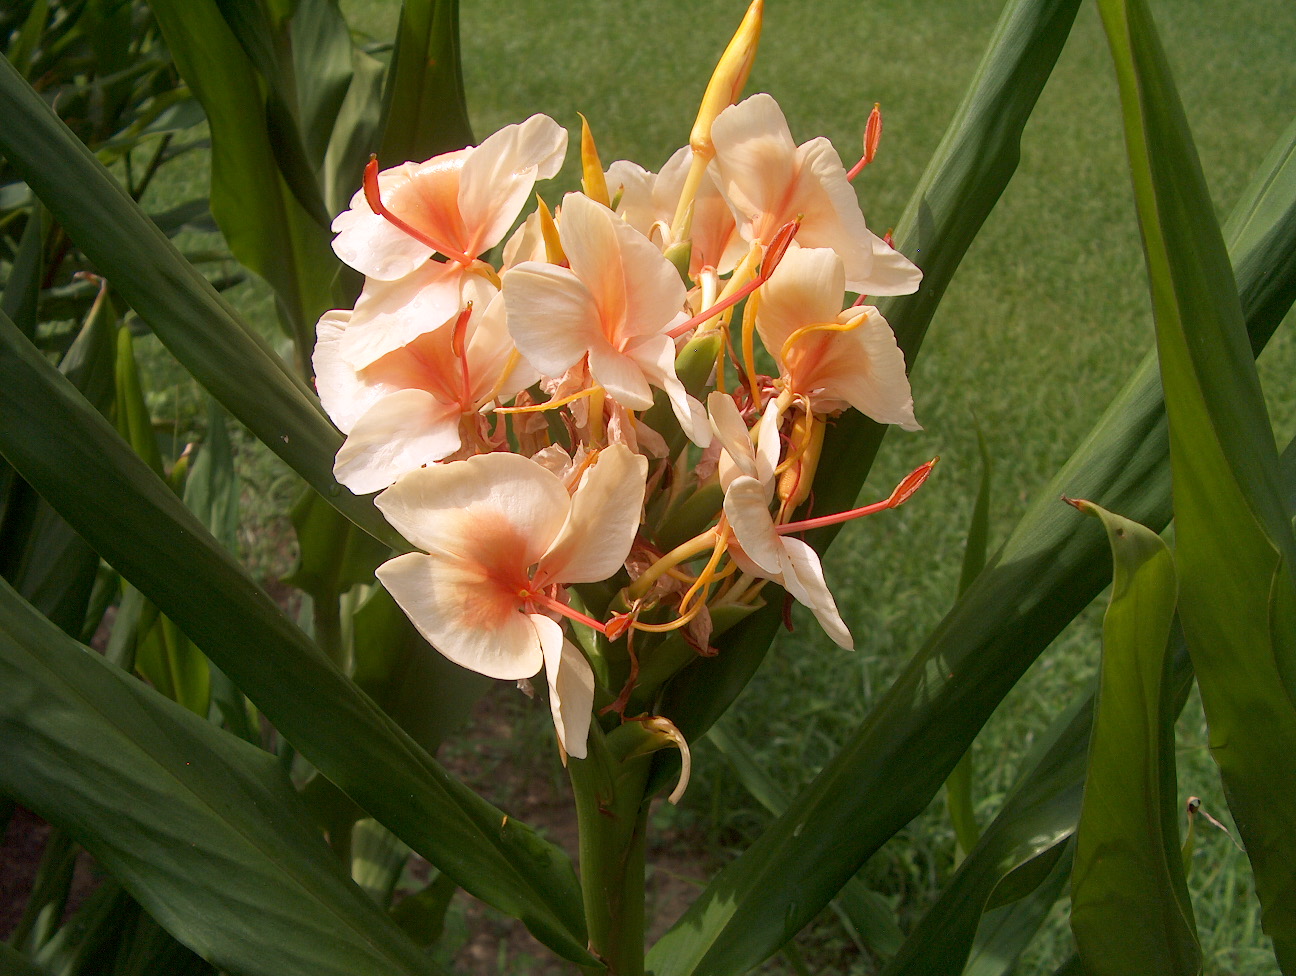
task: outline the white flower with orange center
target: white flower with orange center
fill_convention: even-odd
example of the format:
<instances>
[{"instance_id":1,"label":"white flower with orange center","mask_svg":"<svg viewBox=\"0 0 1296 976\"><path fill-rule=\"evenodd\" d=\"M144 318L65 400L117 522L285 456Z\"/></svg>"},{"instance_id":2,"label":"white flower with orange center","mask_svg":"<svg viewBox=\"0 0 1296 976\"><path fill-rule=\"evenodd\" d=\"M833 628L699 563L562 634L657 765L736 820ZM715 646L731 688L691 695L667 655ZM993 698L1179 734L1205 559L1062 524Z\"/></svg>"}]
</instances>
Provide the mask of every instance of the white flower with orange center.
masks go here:
<instances>
[{"instance_id":1,"label":"white flower with orange center","mask_svg":"<svg viewBox=\"0 0 1296 976\"><path fill-rule=\"evenodd\" d=\"M498 452L412 472L378 496L375 502L391 524L422 551L399 556L378 568L377 576L426 639L452 662L494 678L520 680L546 668L556 729L566 753L583 759L593 699L593 673L581 653L566 641L558 618L566 616L602 630L602 626L566 605L564 586L604 581L621 570L639 526L648 462L620 444L593 455L570 495L563 479L532 459Z\"/></svg>"},{"instance_id":2,"label":"white flower with orange center","mask_svg":"<svg viewBox=\"0 0 1296 976\"><path fill-rule=\"evenodd\" d=\"M894 424L911 431L921 429L914 416L912 395L903 357L891 328L875 307L859 305L842 310L845 288L843 260L832 250L803 248L789 251L757 295L756 330L779 367L779 385L819 414L833 413L851 406L882 424Z\"/></svg>"},{"instance_id":3,"label":"white flower with orange center","mask_svg":"<svg viewBox=\"0 0 1296 976\"><path fill-rule=\"evenodd\" d=\"M350 208L333 220L334 250L344 262L367 276L346 346L347 358L362 367L426 330L428 321L444 321L458 312L467 280L479 274L491 279L495 271L478 261L479 256L502 240L530 196L536 180L550 178L558 172L566 150L567 132L547 116L537 115L519 124L506 126L477 146L449 152L420 163L405 163L378 173L374 162L366 173L365 188L353 196ZM443 262L430 260L435 253L448 259Z\"/></svg>"},{"instance_id":4,"label":"white flower with orange center","mask_svg":"<svg viewBox=\"0 0 1296 976\"><path fill-rule=\"evenodd\" d=\"M386 488L407 472L458 454L490 451L484 432L488 422L478 411L487 403L507 401L539 377L516 353L506 328L502 301L497 293L480 311L475 306L360 369L350 364L342 353L352 314L343 310L327 313L320 321L313 360L320 401L335 423L348 436L336 458L334 472L338 481L359 495Z\"/></svg>"},{"instance_id":5,"label":"white flower with orange center","mask_svg":"<svg viewBox=\"0 0 1296 976\"><path fill-rule=\"evenodd\" d=\"M782 111L771 96L761 92L723 110L712 124L711 136L715 149L716 182L737 217L738 233L749 242L768 245L783 225L801 219L795 242L805 248L832 248L844 261L847 287L859 294L897 295L915 292L922 277L918 268L868 229L840 156L825 137L817 138L797 147Z\"/></svg>"},{"instance_id":6,"label":"white flower with orange center","mask_svg":"<svg viewBox=\"0 0 1296 976\"><path fill-rule=\"evenodd\" d=\"M523 262L504 273L503 286L509 329L521 354L543 375L557 376L587 358L590 377L611 397L628 410L646 410L653 405L652 387L664 390L685 433L702 447L709 443L710 433L701 404L688 396L675 371L676 347L668 332L688 318L682 310L686 292L678 272L648 239L616 216L611 210L578 193L566 195L558 223L561 243L570 268L539 262Z\"/></svg>"}]
</instances>

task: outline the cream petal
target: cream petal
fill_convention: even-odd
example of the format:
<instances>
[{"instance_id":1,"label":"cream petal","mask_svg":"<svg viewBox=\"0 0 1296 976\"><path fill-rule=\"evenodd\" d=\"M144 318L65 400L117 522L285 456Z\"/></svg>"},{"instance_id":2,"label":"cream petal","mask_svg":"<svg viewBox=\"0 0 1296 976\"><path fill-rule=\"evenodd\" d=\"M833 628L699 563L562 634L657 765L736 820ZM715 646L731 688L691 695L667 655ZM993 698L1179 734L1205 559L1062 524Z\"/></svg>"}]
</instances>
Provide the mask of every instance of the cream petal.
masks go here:
<instances>
[{"instance_id":1,"label":"cream petal","mask_svg":"<svg viewBox=\"0 0 1296 976\"><path fill-rule=\"evenodd\" d=\"M830 398L843 401L879 423L896 425L911 432L922 429L914 415L912 392L905 368L905 360L889 325L875 307L865 307L867 317L864 323L850 332L833 335L821 368L814 374L822 392L811 399Z\"/></svg>"},{"instance_id":2,"label":"cream petal","mask_svg":"<svg viewBox=\"0 0 1296 976\"><path fill-rule=\"evenodd\" d=\"M712 434L705 409L700 402L688 394L675 370L676 351L674 343L668 336L660 335L641 340L632 350L650 384L661 389L666 393L674 414L683 431L693 443L702 448L709 446Z\"/></svg>"},{"instance_id":3,"label":"cream petal","mask_svg":"<svg viewBox=\"0 0 1296 976\"><path fill-rule=\"evenodd\" d=\"M337 455L334 470L336 479L356 494L365 494L381 490L393 484L401 475L450 456L460 448L459 422L463 412L457 404L445 404L421 389L406 389L388 394L367 411L354 426Z\"/></svg>"},{"instance_id":4,"label":"cream petal","mask_svg":"<svg viewBox=\"0 0 1296 976\"><path fill-rule=\"evenodd\" d=\"M535 576L537 583L582 583L603 581L618 572L624 563L639 527L647 473L647 459L621 444L613 444L600 452L595 462L584 472L571 500L568 517L553 545L541 560Z\"/></svg>"},{"instance_id":5,"label":"cream petal","mask_svg":"<svg viewBox=\"0 0 1296 976\"><path fill-rule=\"evenodd\" d=\"M330 228L337 234L332 244L333 250L342 261L369 277L381 280L395 280L411 273L428 260L434 252L431 248L405 233L371 210L362 190L353 195L349 208L334 219ZM393 188L408 182L416 164L406 163L379 174L380 193L386 198Z\"/></svg>"},{"instance_id":6,"label":"cream petal","mask_svg":"<svg viewBox=\"0 0 1296 976\"><path fill-rule=\"evenodd\" d=\"M567 145L567 131L545 115L535 115L522 123L506 126L487 138L466 160L461 173L458 192L458 204L467 234L466 246L474 257L492 247L502 239L529 198L537 179L547 179L555 175L561 166Z\"/></svg>"},{"instance_id":7,"label":"cream petal","mask_svg":"<svg viewBox=\"0 0 1296 976\"><path fill-rule=\"evenodd\" d=\"M796 177L796 146L781 110L771 95L759 92L719 113L712 126L711 135L715 147L719 189L726 197L738 218L739 232L748 240L761 231L758 225L764 215L781 210L787 189Z\"/></svg>"},{"instance_id":8,"label":"cream petal","mask_svg":"<svg viewBox=\"0 0 1296 976\"><path fill-rule=\"evenodd\" d=\"M508 328L521 355L544 376L557 376L580 361L594 341L602 340L597 307L587 288L571 271L556 266L534 262L525 262L507 271L503 279L503 292L507 313Z\"/></svg>"},{"instance_id":9,"label":"cream petal","mask_svg":"<svg viewBox=\"0 0 1296 976\"><path fill-rule=\"evenodd\" d=\"M364 383L357 371L341 354L342 339L353 313L348 310L334 310L325 313L316 326L317 339L312 358L316 389L323 407L339 430L348 433L362 415L391 390L386 388L377 388Z\"/></svg>"},{"instance_id":10,"label":"cream petal","mask_svg":"<svg viewBox=\"0 0 1296 976\"><path fill-rule=\"evenodd\" d=\"M536 618L537 630L541 632L544 649L544 661L548 684L550 708L560 745L566 754L577 759L585 759L587 754L587 739L592 717L594 693L594 674L589 664L576 646L564 639L557 624L544 618ZM540 628L539 620L544 620L558 631L556 642Z\"/></svg>"},{"instance_id":11,"label":"cream petal","mask_svg":"<svg viewBox=\"0 0 1296 976\"><path fill-rule=\"evenodd\" d=\"M504 551L498 557L523 568L533 565L552 544L566 520L571 501L561 479L526 457L505 453L492 453L412 471L376 497L375 503L389 521L407 540L424 551L464 556L492 545Z\"/></svg>"},{"instance_id":12,"label":"cream petal","mask_svg":"<svg viewBox=\"0 0 1296 976\"><path fill-rule=\"evenodd\" d=\"M480 315L474 314L465 352L471 380L473 401L479 401L493 391L501 402L507 402L519 392L540 380L540 374L519 356L512 356L516 349L507 327L507 317L502 293L497 293ZM501 378L501 373L507 369L508 373Z\"/></svg>"},{"instance_id":13,"label":"cream petal","mask_svg":"<svg viewBox=\"0 0 1296 976\"><path fill-rule=\"evenodd\" d=\"M378 567L377 576L421 634L448 659L470 670L498 679L517 680L534 676L544 664L542 643L531 616L521 610L518 599L483 579L479 567L460 559L409 552Z\"/></svg>"},{"instance_id":14,"label":"cream petal","mask_svg":"<svg viewBox=\"0 0 1296 976\"><path fill-rule=\"evenodd\" d=\"M801 146L797 152L800 170L796 191L788 205L788 212L804 215L796 237L797 243L806 248L830 248L838 254L844 265L846 286L854 290L857 283L868 280L873 264L872 235L868 229L854 189L847 179L840 157L827 139L817 138Z\"/></svg>"},{"instance_id":15,"label":"cream petal","mask_svg":"<svg viewBox=\"0 0 1296 976\"><path fill-rule=\"evenodd\" d=\"M615 350L600 338L588 350L590 376L615 400L627 409L646 410L653 405L653 397L649 383L640 364L633 357Z\"/></svg>"},{"instance_id":16,"label":"cream petal","mask_svg":"<svg viewBox=\"0 0 1296 976\"><path fill-rule=\"evenodd\" d=\"M767 350L778 360L785 340L796 330L811 323L836 321L844 295L844 272L840 258L833 251L826 249L793 248L787 252L776 270L760 291L756 327Z\"/></svg>"},{"instance_id":17,"label":"cream petal","mask_svg":"<svg viewBox=\"0 0 1296 976\"><path fill-rule=\"evenodd\" d=\"M854 650L853 639L841 618L823 575L821 562L817 554L809 545L795 538L783 537L781 541L783 548L783 563L782 584L793 597L811 610L827 634L840 646L849 650Z\"/></svg>"},{"instance_id":18,"label":"cream petal","mask_svg":"<svg viewBox=\"0 0 1296 976\"><path fill-rule=\"evenodd\" d=\"M756 465L756 455L752 445L749 432L731 395L720 391L713 391L707 398L707 409L712 429L732 463L730 471L763 482L769 479L761 477ZM726 486L732 479L732 474L729 478L722 477L722 485Z\"/></svg>"},{"instance_id":19,"label":"cream petal","mask_svg":"<svg viewBox=\"0 0 1296 976\"><path fill-rule=\"evenodd\" d=\"M350 325L340 342L340 352L345 359L358 369L407 344L422 334L451 324L458 316L467 279L482 280L474 275L466 275L462 266L452 263L428 262L423 268L397 281L368 280L357 303Z\"/></svg>"},{"instance_id":20,"label":"cream petal","mask_svg":"<svg viewBox=\"0 0 1296 976\"><path fill-rule=\"evenodd\" d=\"M920 285L923 275L921 270L903 255L877 236L870 234L873 257L872 267L867 280L858 285L848 284L850 288L861 294L876 296L906 295L915 292Z\"/></svg>"},{"instance_id":21,"label":"cream petal","mask_svg":"<svg viewBox=\"0 0 1296 976\"><path fill-rule=\"evenodd\" d=\"M658 180L655 175L636 163L625 160L616 160L609 167L605 175L606 184L613 199L619 198L615 212L623 221L647 237L653 224L660 216L654 205L654 187Z\"/></svg>"},{"instance_id":22,"label":"cream petal","mask_svg":"<svg viewBox=\"0 0 1296 976\"><path fill-rule=\"evenodd\" d=\"M774 399L768 403L760 421L756 451L757 479L768 486L772 484L782 452L780 433L782 414L778 400Z\"/></svg>"},{"instance_id":23,"label":"cream petal","mask_svg":"<svg viewBox=\"0 0 1296 976\"><path fill-rule=\"evenodd\" d=\"M732 481L725 493L723 506L725 514L741 548L753 564L767 577L778 580L781 571L781 541L775 530L772 517L768 509L768 497L765 487L753 478L740 476Z\"/></svg>"}]
</instances>

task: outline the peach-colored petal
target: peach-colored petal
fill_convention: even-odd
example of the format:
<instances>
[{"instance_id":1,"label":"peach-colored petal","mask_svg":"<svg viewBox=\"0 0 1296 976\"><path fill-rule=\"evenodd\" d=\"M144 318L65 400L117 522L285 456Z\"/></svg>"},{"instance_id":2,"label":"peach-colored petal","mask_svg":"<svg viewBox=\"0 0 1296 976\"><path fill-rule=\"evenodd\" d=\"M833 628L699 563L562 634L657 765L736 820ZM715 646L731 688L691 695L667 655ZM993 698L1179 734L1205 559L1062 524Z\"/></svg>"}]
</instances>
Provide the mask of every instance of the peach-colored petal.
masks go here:
<instances>
[{"instance_id":1,"label":"peach-colored petal","mask_svg":"<svg viewBox=\"0 0 1296 976\"><path fill-rule=\"evenodd\" d=\"M334 473L338 481L357 494L365 494L387 488L403 474L444 459L459 449L461 441L458 426L463 413L457 404L445 404L423 389L405 389L388 394L371 407L354 425L336 457Z\"/></svg>"},{"instance_id":2,"label":"peach-colored petal","mask_svg":"<svg viewBox=\"0 0 1296 976\"><path fill-rule=\"evenodd\" d=\"M396 281L368 280L355 307L355 311L345 335L341 338L340 353L356 368L364 367L425 333L452 323L459 314L466 289L479 290L482 286L491 287L478 276L466 274L462 266L452 263L428 262L419 270Z\"/></svg>"},{"instance_id":3,"label":"peach-colored petal","mask_svg":"<svg viewBox=\"0 0 1296 976\"><path fill-rule=\"evenodd\" d=\"M460 175L457 204L465 228L464 251L474 257L497 244L505 235L530 196L536 180L550 178L559 171L567 145L567 132L548 116L536 115L519 124L506 126L488 137L465 161Z\"/></svg>"},{"instance_id":4,"label":"peach-colored petal","mask_svg":"<svg viewBox=\"0 0 1296 976\"><path fill-rule=\"evenodd\" d=\"M643 236L651 237L652 225L663 217L654 203L654 187L658 181L656 175L637 164L626 160L615 160L605 173L605 181L614 200L619 196L615 213Z\"/></svg>"},{"instance_id":5,"label":"peach-colored petal","mask_svg":"<svg viewBox=\"0 0 1296 976\"><path fill-rule=\"evenodd\" d=\"M463 667L494 678L517 680L535 675L543 665L542 643L532 616L524 612L516 595L497 585L488 574L489 567L471 559L408 553L389 561L377 569L378 578L421 633L443 655Z\"/></svg>"},{"instance_id":6,"label":"peach-colored petal","mask_svg":"<svg viewBox=\"0 0 1296 976\"><path fill-rule=\"evenodd\" d=\"M675 369L676 351L674 343L668 336L658 335L639 340L632 351L650 384L661 389L666 393L677 421L688 438L699 447L705 448L710 444L712 432L708 422L705 409L697 399L688 394Z\"/></svg>"},{"instance_id":7,"label":"peach-colored petal","mask_svg":"<svg viewBox=\"0 0 1296 976\"><path fill-rule=\"evenodd\" d=\"M384 171L378 177L380 194L386 207L402 219L446 245L455 246L464 235L456 201L460 169L471 152L471 148L444 154L421 163L408 162ZM373 279L396 280L415 271L435 253L431 247L400 229L371 210L362 189L353 196L349 209L334 219L332 229L338 234L333 243L334 250L343 261Z\"/></svg>"},{"instance_id":8,"label":"peach-colored petal","mask_svg":"<svg viewBox=\"0 0 1296 976\"><path fill-rule=\"evenodd\" d=\"M361 380L357 371L341 354L341 343L353 313L348 310L334 310L325 313L318 322L316 331L317 339L312 358L316 387L322 405L340 431L347 432L366 411L392 390L388 388L370 386Z\"/></svg>"},{"instance_id":9,"label":"peach-colored petal","mask_svg":"<svg viewBox=\"0 0 1296 976\"><path fill-rule=\"evenodd\" d=\"M778 225L767 227L771 214L781 214L796 177L796 147L782 111L770 95L759 92L719 113L712 126L711 133L716 152L717 183L733 209L738 222L739 233L747 240L768 241Z\"/></svg>"},{"instance_id":10,"label":"peach-colored petal","mask_svg":"<svg viewBox=\"0 0 1296 976\"><path fill-rule=\"evenodd\" d=\"M594 692L594 675L589 664L576 646L563 639L559 630L557 644L550 639L544 641L544 661L548 684L550 708L560 745L569 756L578 759L587 758L587 739L592 716Z\"/></svg>"},{"instance_id":11,"label":"peach-colored petal","mask_svg":"<svg viewBox=\"0 0 1296 976\"><path fill-rule=\"evenodd\" d=\"M579 193L565 196L560 219L560 235L571 269L589 289L598 307L603 331L609 342L620 348L632 337L659 333L683 307L686 290L675 268L645 236L618 218L607 208Z\"/></svg>"},{"instance_id":12,"label":"peach-colored petal","mask_svg":"<svg viewBox=\"0 0 1296 976\"><path fill-rule=\"evenodd\" d=\"M879 237L870 234L873 253L873 262L868 281L859 289L851 288L862 294L873 296L905 295L914 293L920 285L923 275L918 267Z\"/></svg>"},{"instance_id":13,"label":"peach-colored petal","mask_svg":"<svg viewBox=\"0 0 1296 976\"><path fill-rule=\"evenodd\" d=\"M503 566L528 567L536 563L553 542L566 519L571 501L560 479L528 458L505 453L492 453L410 472L374 500L389 522L414 545L428 552L467 557L472 552ZM493 547L499 551L493 555L483 551Z\"/></svg>"},{"instance_id":14,"label":"peach-colored petal","mask_svg":"<svg viewBox=\"0 0 1296 976\"><path fill-rule=\"evenodd\" d=\"M543 375L556 376L580 361L594 342L602 339L597 306L589 291L573 272L556 266L534 262L524 262L506 272L503 279L503 291L509 331L521 355Z\"/></svg>"},{"instance_id":15,"label":"peach-colored petal","mask_svg":"<svg viewBox=\"0 0 1296 976\"><path fill-rule=\"evenodd\" d=\"M535 577L538 584L553 582L565 584L604 581L619 571L625 561L640 523L640 514L644 499L648 460L620 444L613 444L599 453L594 463L584 472L571 500L568 517L553 545L542 558Z\"/></svg>"},{"instance_id":16,"label":"peach-colored petal","mask_svg":"<svg viewBox=\"0 0 1296 976\"><path fill-rule=\"evenodd\" d=\"M797 150L800 175L787 212L781 215L784 220L801 213L802 221L796 239L801 246L809 248L832 248L843 260L847 287L860 292L869 280L873 261L872 234L868 229L854 189L848 180L839 156L828 140L821 137L807 142Z\"/></svg>"},{"instance_id":17,"label":"peach-colored petal","mask_svg":"<svg viewBox=\"0 0 1296 976\"><path fill-rule=\"evenodd\" d=\"M768 507L769 497L766 487L754 478L739 476L730 483L724 498L724 512L742 550L767 578L778 579L781 569L782 541L776 532Z\"/></svg>"},{"instance_id":18,"label":"peach-colored petal","mask_svg":"<svg viewBox=\"0 0 1296 976\"><path fill-rule=\"evenodd\" d=\"M797 601L810 608L825 631L840 646L849 650L854 649L853 640L838 611L824 578L820 559L811 547L800 540L786 536L781 538L782 548L782 584Z\"/></svg>"},{"instance_id":19,"label":"peach-colored petal","mask_svg":"<svg viewBox=\"0 0 1296 976\"><path fill-rule=\"evenodd\" d=\"M640 364L633 357L613 348L600 336L588 348L590 376L614 399L628 409L645 410L653 405L653 397L649 383ZM668 344L669 337L663 337Z\"/></svg>"},{"instance_id":20,"label":"peach-colored petal","mask_svg":"<svg viewBox=\"0 0 1296 976\"><path fill-rule=\"evenodd\" d=\"M796 330L810 323L836 321L844 295L844 273L840 259L832 250L795 248L788 251L774 273L761 289L757 320L757 329L768 351L778 360L785 340Z\"/></svg>"},{"instance_id":21,"label":"peach-colored petal","mask_svg":"<svg viewBox=\"0 0 1296 976\"><path fill-rule=\"evenodd\" d=\"M812 381L819 391L810 398L817 409L831 410L836 400L838 410L846 403L880 423L893 424L910 431L921 430L921 425L915 420L911 387L905 369L904 357L888 324L875 307L865 307L853 311L866 316L865 321L848 333L825 333L819 341L825 344L820 366Z\"/></svg>"}]
</instances>

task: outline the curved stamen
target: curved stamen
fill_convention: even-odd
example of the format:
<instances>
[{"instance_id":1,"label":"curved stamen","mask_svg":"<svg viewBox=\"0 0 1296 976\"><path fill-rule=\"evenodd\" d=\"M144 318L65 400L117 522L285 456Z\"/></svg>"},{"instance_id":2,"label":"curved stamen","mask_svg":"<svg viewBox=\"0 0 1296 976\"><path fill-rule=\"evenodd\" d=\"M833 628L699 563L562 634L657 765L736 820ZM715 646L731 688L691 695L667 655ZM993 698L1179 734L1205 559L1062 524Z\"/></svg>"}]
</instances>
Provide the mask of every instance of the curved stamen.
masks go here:
<instances>
[{"instance_id":1,"label":"curved stamen","mask_svg":"<svg viewBox=\"0 0 1296 976\"><path fill-rule=\"evenodd\" d=\"M887 499L856 509L830 515L777 525L775 529L778 534L783 535L842 523L899 506L909 499L924 482L939 459L937 456L919 467L905 477Z\"/></svg>"}]
</instances>

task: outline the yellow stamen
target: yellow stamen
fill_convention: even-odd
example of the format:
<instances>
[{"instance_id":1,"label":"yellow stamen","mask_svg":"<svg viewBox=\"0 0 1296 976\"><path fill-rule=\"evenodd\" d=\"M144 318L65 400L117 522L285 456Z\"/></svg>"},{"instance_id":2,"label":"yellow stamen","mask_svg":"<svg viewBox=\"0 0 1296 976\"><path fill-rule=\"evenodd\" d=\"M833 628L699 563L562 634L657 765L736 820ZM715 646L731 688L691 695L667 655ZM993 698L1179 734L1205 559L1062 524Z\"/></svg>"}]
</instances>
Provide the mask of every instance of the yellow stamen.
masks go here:
<instances>
[{"instance_id":1,"label":"yellow stamen","mask_svg":"<svg viewBox=\"0 0 1296 976\"><path fill-rule=\"evenodd\" d=\"M537 193L537 211L542 237L544 241L546 250L546 259L550 264L561 265L566 264L566 256L561 244L559 232L551 212L542 198Z\"/></svg>"},{"instance_id":2,"label":"yellow stamen","mask_svg":"<svg viewBox=\"0 0 1296 976\"><path fill-rule=\"evenodd\" d=\"M790 350L794 343L808 335L818 332L838 332L842 333L852 331L860 327L867 319L867 314L861 314L844 323L830 322L816 323L799 328L790 334L781 346L779 357L781 362L786 363Z\"/></svg>"},{"instance_id":3,"label":"yellow stamen","mask_svg":"<svg viewBox=\"0 0 1296 976\"><path fill-rule=\"evenodd\" d=\"M629 603L643 598L662 575L666 574L669 570L713 547L718 536L717 530L713 528L706 531L674 548L646 569L642 575L627 588L626 596Z\"/></svg>"},{"instance_id":4,"label":"yellow stamen","mask_svg":"<svg viewBox=\"0 0 1296 976\"><path fill-rule=\"evenodd\" d=\"M497 407L493 412L504 414L518 414L540 412L561 407L576 400L603 392L601 387L595 386L577 392L561 399L547 401L543 403L517 407Z\"/></svg>"},{"instance_id":5,"label":"yellow stamen","mask_svg":"<svg viewBox=\"0 0 1296 976\"><path fill-rule=\"evenodd\" d=\"M749 391L753 403L759 405L760 399L755 361L754 341L756 316L759 305L759 290L750 296L744 310L742 329L742 348L744 364Z\"/></svg>"}]
</instances>

